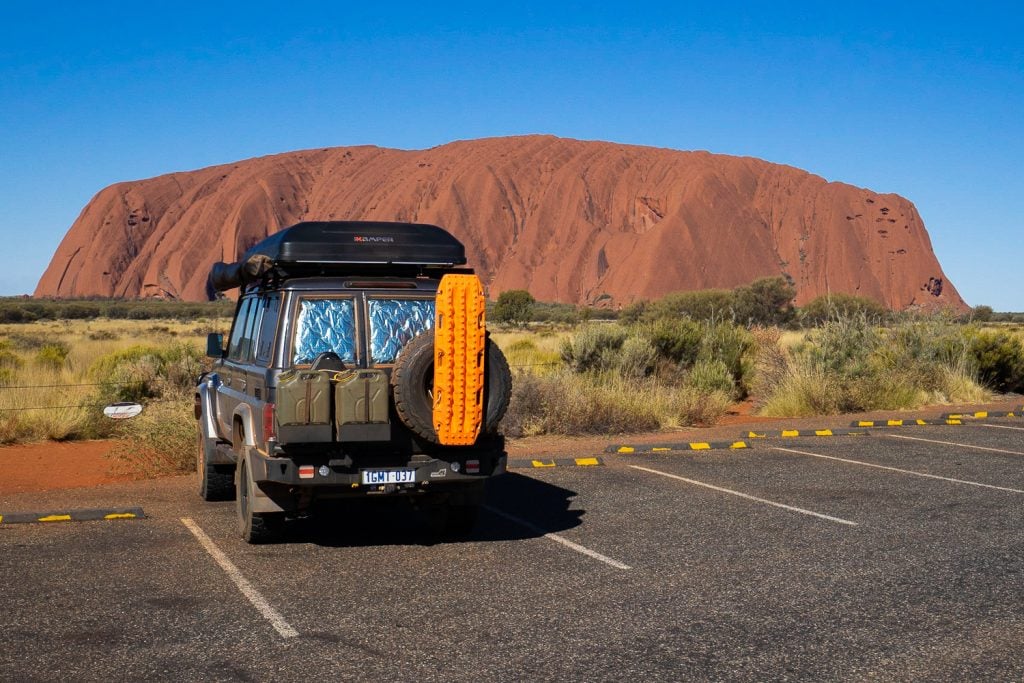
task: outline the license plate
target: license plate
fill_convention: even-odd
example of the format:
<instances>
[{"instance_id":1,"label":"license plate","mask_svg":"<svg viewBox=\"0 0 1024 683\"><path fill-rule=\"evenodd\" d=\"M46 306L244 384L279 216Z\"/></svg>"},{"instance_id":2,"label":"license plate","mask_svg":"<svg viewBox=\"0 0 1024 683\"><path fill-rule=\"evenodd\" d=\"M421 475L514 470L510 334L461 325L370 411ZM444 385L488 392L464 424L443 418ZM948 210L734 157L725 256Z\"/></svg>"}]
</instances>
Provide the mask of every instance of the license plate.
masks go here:
<instances>
[{"instance_id":1,"label":"license plate","mask_svg":"<svg viewBox=\"0 0 1024 683\"><path fill-rule=\"evenodd\" d=\"M416 471L412 469L402 469L400 470L361 470L361 480L363 485L413 483L416 481L415 474Z\"/></svg>"}]
</instances>

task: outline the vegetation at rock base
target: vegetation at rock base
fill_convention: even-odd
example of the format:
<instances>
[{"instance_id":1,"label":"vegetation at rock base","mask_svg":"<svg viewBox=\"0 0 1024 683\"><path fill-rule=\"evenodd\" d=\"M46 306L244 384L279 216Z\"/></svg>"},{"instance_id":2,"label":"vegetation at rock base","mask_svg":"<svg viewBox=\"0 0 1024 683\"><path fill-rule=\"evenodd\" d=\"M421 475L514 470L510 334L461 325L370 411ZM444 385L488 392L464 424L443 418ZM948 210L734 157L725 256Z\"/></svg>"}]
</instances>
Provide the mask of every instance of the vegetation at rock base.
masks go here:
<instances>
[{"instance_id":1,"label":"vegetation at rock base","mask_svg":"<svg viewBox=\"0 0 1024 683\"><path fill-rule=\"evenodd\" d=\"M623 308L616 321L599 319L609 313L533 301L529 324L513 314L507 326L492 324L492 338L502 347L515 374L512 405L502 427L510 435L613 433L711 424L739 399L749 398L763 415L799 416L879 409L901 409L946 402L981 402L996 392L1024 392L1024 326L1010 322L1012 316L977 307L967 316L891 314L869 300L837 295L796 309L784 279L731 290L677 294ZM165 302L146 302L139 311L162 310L173 315L158 319L135 317L55 320L52 308L33 323L0 324L0 442L105 438L122 439L115 453L123 465L152 474L191 470L194 454L192 389L206 362L202 352L207 331L227 332L232 308L222 302L198 306L203 316L183 315L194 309ZM140 401L145 407L141 417L117 423L101 415L103 406L119 400Z\"/></svg>"}]
</instances>

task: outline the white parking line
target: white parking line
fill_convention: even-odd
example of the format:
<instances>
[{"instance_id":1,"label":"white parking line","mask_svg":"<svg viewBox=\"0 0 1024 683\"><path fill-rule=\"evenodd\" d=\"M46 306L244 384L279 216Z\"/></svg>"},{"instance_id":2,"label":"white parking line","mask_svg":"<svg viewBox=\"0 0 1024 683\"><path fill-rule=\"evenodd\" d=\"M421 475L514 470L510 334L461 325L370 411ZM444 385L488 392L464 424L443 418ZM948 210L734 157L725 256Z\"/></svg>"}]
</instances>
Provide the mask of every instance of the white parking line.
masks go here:
<instances>
[{"instance_id":1,"label":"white parking line","mask_svg":"<svg viewBox=\"0 0 1024 683\"><path fill-rule=\"evenodd\" d=\"M949 482L962 484L1010 492L1024 494L1024 490L1015 489L953 478L946 477L882 465L856 460L779 447L772 447L773 450L848 463L910 475L941 480Z\"/></svg>"},{"instance_id":2,"label":"white parking line","mask_svg":"<svg viewBox=\"0 0 1024 683\"><path fill-rule=\"evenodd\" d=\"M181 521L192 533L243 594L284 639L299 636L298 632L289 624L245 578L238 569L191 518L182 518Z\"/></svg>"},{"instance_id":3,"label":"white parking line","mask_svg":"<svg viewBox=\"0 0 1024 683\"><path fill-rule=\"evenodd\" d=\"M884 437L917 441L945 445L954 446L971 449L1007 454L1024 456L1024 452L1016 451L987 447L937 440L901 435L887 434L883 434Z\"/></svg>"},{"instance_id":4,"label":"white parking line","mask_svg":"<svg viewBox=\"0 0 1024 683\"><path fill-rule=\"evenodd\" d=\"M658 470L634 465L630 465L635 469L682 481L690 484L703 487L783 509L850 526L858 526L858 523L851 521L780 503L732 490L705 483Z\"/></svg>"},{"instance_id":5,"label":"white parking line","mask_svg":"<svg viewBox=\"0 0 1024 683\"><path fill-rule=\"evenodd\" d=\"M631 570L630 566L571 541L553 533L547 532L528 521L484 504L484 509L505 519L526 528L568 548L621 570Z\"/></svg>"},{"instance_id":6,"label":"white parking line","mask_svg":"<svg viewBox=\"0 0 1024 683\"><path fill-rule=\"evenodd\" d=\"M977 426L991 428L1007 429L1011 430L1024 431L1024 427L1020 427L1007 425L1000 425L985 423L968 423L972 426Z\"/></svg>"}]
</instances>

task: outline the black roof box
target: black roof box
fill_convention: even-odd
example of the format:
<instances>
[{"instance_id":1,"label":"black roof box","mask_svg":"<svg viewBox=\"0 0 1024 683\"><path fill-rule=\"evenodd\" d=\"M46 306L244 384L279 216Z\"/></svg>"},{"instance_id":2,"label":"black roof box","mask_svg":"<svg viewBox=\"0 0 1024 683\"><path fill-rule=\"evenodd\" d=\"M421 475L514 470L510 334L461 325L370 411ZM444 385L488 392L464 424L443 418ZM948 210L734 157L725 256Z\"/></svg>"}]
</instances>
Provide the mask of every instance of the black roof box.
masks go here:
<instances>
[{"instance_id":1,"label":"black roof box","mask_svg":"<svg viewBox=\"0 0 1024 683\"><path fill-rule=\"evenodd\" d=\"M239 262L232 264L215 263L210 276L210 286L218 292L257 282L271 272L285 277L309 274L351 273L430 268L450 268L466 264L464 245L439 226L415 223L338 221L334 222L303 222L282 230L262 240L247 251Z\"/></svg>"}]
</instances>

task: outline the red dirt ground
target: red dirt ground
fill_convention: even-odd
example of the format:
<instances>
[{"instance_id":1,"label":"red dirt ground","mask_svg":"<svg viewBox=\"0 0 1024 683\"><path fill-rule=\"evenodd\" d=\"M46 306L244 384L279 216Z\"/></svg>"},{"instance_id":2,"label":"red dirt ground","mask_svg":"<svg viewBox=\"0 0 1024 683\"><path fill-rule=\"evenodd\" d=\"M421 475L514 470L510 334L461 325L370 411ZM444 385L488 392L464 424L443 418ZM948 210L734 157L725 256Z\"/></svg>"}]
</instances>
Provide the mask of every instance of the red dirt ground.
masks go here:
<instances>
[{"instance_id":1,"label":"red dirt ground","mask_svg":"<svg viewBox=\"0 0 1024 683\"><path fill-rule=\"evenodd\" d=\"M116 445L117 441L81 441L77 442L47 442L0 447L0 494L20 493L94 486L114 482L141 478L137 475L126 473L116 460L107 456Z\"/></svg>"}]
</instances>

